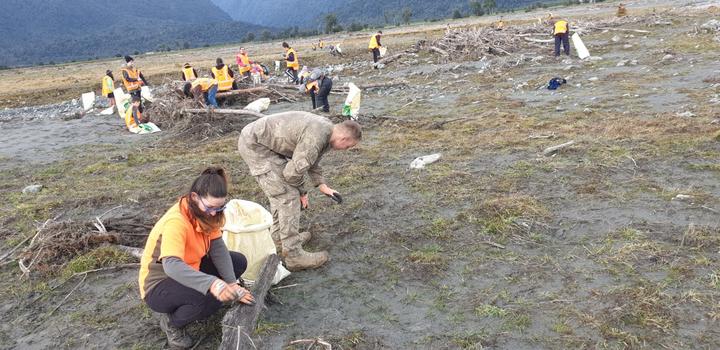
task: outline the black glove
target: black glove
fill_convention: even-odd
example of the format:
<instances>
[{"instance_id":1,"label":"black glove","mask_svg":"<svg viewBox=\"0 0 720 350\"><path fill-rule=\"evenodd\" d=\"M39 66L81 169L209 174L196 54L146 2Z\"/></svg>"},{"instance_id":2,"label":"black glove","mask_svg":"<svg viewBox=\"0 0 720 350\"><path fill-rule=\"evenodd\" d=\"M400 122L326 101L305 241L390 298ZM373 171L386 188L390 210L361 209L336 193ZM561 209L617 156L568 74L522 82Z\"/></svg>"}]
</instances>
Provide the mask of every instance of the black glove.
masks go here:
<instances>
[{"instance_id":1,"label":"black glove","mask_svg":"<svg viewBox=\"0 0 720 350\"><path fill-rule=\"evenodd\" d=\"M331 195L326 195L339 204L342 204L343 200L341 195L337 192L335 192Z\"/></svg>"}]
</instances>

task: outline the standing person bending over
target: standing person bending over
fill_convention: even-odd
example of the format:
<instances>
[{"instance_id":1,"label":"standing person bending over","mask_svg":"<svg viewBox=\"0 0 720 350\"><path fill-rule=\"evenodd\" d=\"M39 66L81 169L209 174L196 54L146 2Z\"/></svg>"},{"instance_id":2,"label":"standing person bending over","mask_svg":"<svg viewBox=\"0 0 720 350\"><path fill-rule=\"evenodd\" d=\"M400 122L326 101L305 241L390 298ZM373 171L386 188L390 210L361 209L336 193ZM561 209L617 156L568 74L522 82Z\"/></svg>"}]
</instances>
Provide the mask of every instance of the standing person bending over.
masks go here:
<instances>
[{"instance_id":1,"label":"standing person bending over","mask_svg":"<svg viewBox=\"0 0 720 350\"><path fill-rule=\"evenodd\" d=\"M204 106L211 106L218 109L218 104L215 96L218 90L218 80L204 77L202 78L198 78L190 83L186 83L183 88L183 91L186 97L191 97Z\"/></svg>"},{"instance_id":2,"label":"standing person bending over","mask_svg":"<svg viewBox=\"0 0 720 350\"><path fill-rule=\"evenodd\" d=\"M299 226L301 207L306 209L310 203L304 185L304 178L307 173L313 185L318 187L319 191L341 204L342 199L338 193L327 185L319 164L322 157L329 149L346 150L354 146L361 140L362 134L360 125L352 120L333 125L328 119L306 112L285 112L267 116L250 123L242 130L238 143L240 154L263 191L269 199L273 221L271 235L281 254L287 268L294 271L319 267L328 261L328 255L326 251L311 253L304 250L302 246L311 236L309 232L299 233Z\"/></svg>"},{"instance_id":3,"label":"standing person bending over","mask_svg":"<svg viewBox=\"0 0 720 350\"><path fill-rule=\"evenodd\" d=\"M382 47L381 42L382 31L378 31L376 34L372 35L369 44L368 49L372 52L373 58L373 62L376 63L378 62L380 55L380 48Z\"/></svg>"},{"instance_id":4,"label":"standing person bending over","mask_svg":"<svg viewBox=\"0 0 720 350\"><path fill-rule=\"evenodd\" d=\"M247 267L247 260L242 254L229 251L221 238L221 230L225 220L223 212L228 191L228 180L222 168L208 168L194 181L188 193L180 198L157 222L150 233L142 256L139 277L140 295L149 308L159 315L161 329L166 333L170 347L190 348L194 342L185 332L184 327L191 322L207 318L219 310L224 302L239 301L248 304L254 303L254 299L250 292L239 285L238 280Z\"/></svg>"},{"instance_id":5,"label":"standing person bending over","mask_svg":"<svg viewBox=\"0 0 720 350\"><path fill-rule=\"evenodd\" d=\"M328 97L331 91L333 82L331 78L327 77L321 69L316 69L311 73L305 88L309 93L311 98L313 110L320 108L322 108L323 112L329 112L329 104Z\"/></svg>"},{"instance_id":6,"label":"standing person bending over","mask_svg":"<svg viewBox=\"0 0 720 350\"><path fill-rule=\"evenodd\" d=\"M289 76L294 84L299 84L298 74L299 66L299 60L296 51L292 48L291 48L287 42L283 42L282 45L285 50L285 52L283 56L286 62L287 70L286 68L285 74Z\"/></svg>"},{"instance_id":7,"label":"standing person bending over","mask_svg":"<svg viewBox=\"0 0 720 350\"><path fill-rule=\"evenodd\" d=\"M560 57L560 49L561 41L564 51L565 55L570 56L569 31L569 25L567 21L563 19L560 19L554 22L554 26L553 33L555 41L555 57Z\"/></svg>"}]
</instances>

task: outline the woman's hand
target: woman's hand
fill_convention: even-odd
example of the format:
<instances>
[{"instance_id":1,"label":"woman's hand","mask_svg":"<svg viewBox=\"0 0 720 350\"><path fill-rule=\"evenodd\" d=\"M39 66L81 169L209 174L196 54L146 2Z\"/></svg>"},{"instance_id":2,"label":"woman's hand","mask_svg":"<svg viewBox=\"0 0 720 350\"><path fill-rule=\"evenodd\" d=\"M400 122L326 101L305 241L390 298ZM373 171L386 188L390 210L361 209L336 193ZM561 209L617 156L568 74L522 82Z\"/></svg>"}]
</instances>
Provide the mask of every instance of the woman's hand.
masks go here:
<instances>
[{"instance_id":1,"label":"woman's hand","mask_svg":"<svg viewBox=\"0 0 720 350\"><path fill-rule=\"evenodd\" d=\"M309 205L309 198L307 193L305 194L300 196L301 207L304 209L307 209Z\"/></svg>"},{"instance_id":2,"label":"woman's hand","mask_svg":"<svg viewBox=\"0 0 720 350\"><path fill-rule=\"evenodd\" d=\"M255 300L251 293L246 289L237 284L234 283L229 285L233 288L235 295L235 300L237 300L242 303L246 304L251 305L255 304Z\"/></svg>"},{"instance_id":3,"label":"woman's hand","mask_svg":"<svg viewBox=\"0 0 720 350\"><path fill-rule=\"evenodd\" d=\"M222 302L229 302L236 299L236 296L232 287L232 284L229 285L220 279L216 279L211 286L210 289L211 294L217 299Z\"/></svg>"}]
</instances>

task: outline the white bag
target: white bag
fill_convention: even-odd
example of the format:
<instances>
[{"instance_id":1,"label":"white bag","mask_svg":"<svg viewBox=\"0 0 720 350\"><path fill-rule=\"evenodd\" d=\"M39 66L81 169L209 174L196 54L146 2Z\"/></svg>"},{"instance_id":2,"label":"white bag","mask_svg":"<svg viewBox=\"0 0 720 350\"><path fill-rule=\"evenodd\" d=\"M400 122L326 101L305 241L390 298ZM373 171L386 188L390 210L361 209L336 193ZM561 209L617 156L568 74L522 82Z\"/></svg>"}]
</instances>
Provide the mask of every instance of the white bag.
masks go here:
<instances>
[{"instance_id":1,"label":"white bag","mask_svg":"<svg viewBox=\"0 0 720 350\"><path fill-rule=\"evenodd\" d=\"M348 95L343 106L342 115L344 116L351 117L351 119L356 120L359 112L361 100L361 91L354 83L348 83L349 91Z\"/></svg>"},{"instance_id":2,"label":"white bag","mask_svg":"<svg viewBox=\"0 0 720 350\"><path fill-rule=\"evenodd\" d=\"M425 167L425 165L433 163L440 159L441 155L441 153L435 153L437 154L433 154L419 157L412 161L410 165L410 168L415 169L421 169Z\"/></svg>"},{"instance_id":3,"label":"white bag","mask_svg":"<svg viewBox=\"0 0 720 350\"><path fill-rule=\"evenodd\" d=\"M273 222L272 215L263 207L256 203L249 201L234 199L228 202L224 212L226 221L223 230L223 239L229 250L239 252L245 255L248 264L245 273L241 276L251 284L256 280L266 258L272 254L277 254L275 246L270 233L270 228ZM291 274L280 263L273 280L274 285Z\"/></svg>"},{"instance_id":4,"label":"white bag","mask_svg":"<svg viewBox=\"0 0 720 350\"><path fill-rule=\"evenodd\" d=\"M114 89L113 93L116 103L119 116L124 119L125 110L130 103L130 94L125 94L121 87Z\"/></svg>"},{"instance_id":5,"label":"white bag","mask_svg":"<svg viewBox=\"0 0 720 350\"><path fill-rule=\"evenodd\" d=\"M84 111L87 111L93 108L95 100L95 93L96 92L92 91L91 92L85 93L81 95L81 99Z\"/></svg>"},{"instance_id":6,"label":"white bag","mask_svg":"<svg viewBox=\"0 0 720 350\"><path fill-rule=\"evenodd\" d=\"M146 100L150 102L153 102L154 98L152 94L151 89L147 86L142 86L141 89L141 97Z\"/></svg>"},{"instance_id":7,"label":"white bag","mask_svg":"<svg viewBox=\"0 0 720 350\"><path fill-rule=\"evenodd\" d=\"M579 59L584 59L590 56L590 54L580 37L576 32L572 36L572 41L578 55Z\"/></svg>"},{"instance_id":8,"label":"white bag","mask_svg":"<svg viewBox=\"0 0 720 350\"><path fill-rule=\"evenodd\" d=\"M385 47L380 47L379 49L380 57L384 57L385 56L387 52L387 48Z\"/></svg>"},{"instance_id":9,"label":"white bag","mask_svg":"<svg viewBox=\"0 0 720 350\"><path fill-rule=\"evenodd\" d=\"M268 98L261 98L254 101L247 105L244 109L254 111L260 113L268 109L270 105L271 100Z\"/></svg>"}]
</instances>

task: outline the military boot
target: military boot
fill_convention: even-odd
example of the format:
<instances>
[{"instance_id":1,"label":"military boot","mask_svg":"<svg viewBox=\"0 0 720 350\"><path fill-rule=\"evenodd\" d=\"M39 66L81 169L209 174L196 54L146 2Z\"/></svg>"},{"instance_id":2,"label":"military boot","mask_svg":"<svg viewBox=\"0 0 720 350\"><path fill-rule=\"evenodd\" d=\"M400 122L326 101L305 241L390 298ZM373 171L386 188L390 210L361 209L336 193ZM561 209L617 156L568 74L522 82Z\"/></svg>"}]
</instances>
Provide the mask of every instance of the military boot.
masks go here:
<instances>
[{"instance_id":1,"label":"military boot","mask_svg":"<svg viewBox=\"0 0 720 350\"><path fill-rule=\"evenodd\" d=\"M186 333L184 328L178 328L170 325L168 315L163 313L156 313L160 320L160 327L166 334L168 343L172 348L179 349L187 349L192 347L194 342L190 336Z\"/></svg>"},{"instance_id":2,"label":"military boot","mask_svg":"<svg viewBox=\"0 0 720 350\"><path fill-rule=\"evenodd\" d=\"M283 254L285 265L289 271L298 271L308 269L312 269L320 267L328 261L329 257L328 253L325 251L311 253L306 251L301 247L299 247L292 250L283 249Z\"/></svg>"},{"instance_id":3,"label":"military boot","mask_svg":"<svg viewBox=\"0 0 720 350\"><path fill-rule=\"evenodd\" d=\"M300 243L300 245L302 245L306 243L312 238L312 234L310 232L304 231L305 232L300 232L297 236L298 239ZM276 251L279 252L279 253L283 251L282 244L281 240L277 240L273 239L274 245L275 243Z\"/></svg>"}]
</instances>

